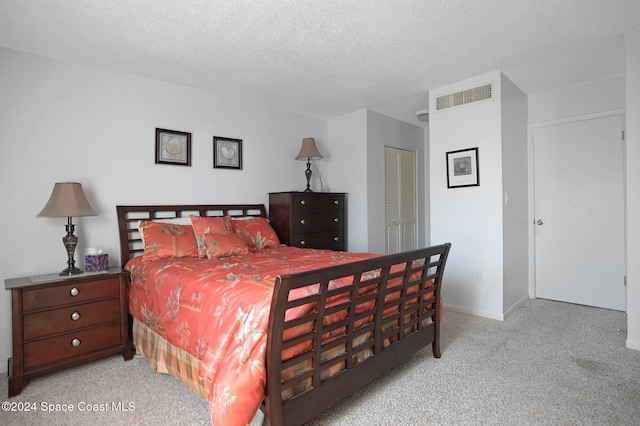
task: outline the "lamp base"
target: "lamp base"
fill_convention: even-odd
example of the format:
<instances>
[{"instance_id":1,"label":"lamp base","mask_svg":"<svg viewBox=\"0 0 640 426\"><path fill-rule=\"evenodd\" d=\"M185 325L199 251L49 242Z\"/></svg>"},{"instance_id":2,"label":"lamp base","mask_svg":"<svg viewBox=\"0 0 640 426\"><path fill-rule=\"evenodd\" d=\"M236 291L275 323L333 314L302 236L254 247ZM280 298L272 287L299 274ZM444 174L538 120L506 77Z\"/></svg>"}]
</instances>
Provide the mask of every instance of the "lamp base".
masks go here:
<instances>
[{"instance_id":1,"label":"lamp base","mask_svg":"<svg viewBox=\"0 0 640 426\"><path fill-rule=\"evenodd\" d=\"M312 174L310 160L308 157L307 162L307 166L305 171L306 181L307 179L306 190L303 192L313 192L310 187L310 182Z\"/></svg>"},{"instance_id":2,"label":"lamp base","mask_svg":"<svg viewBox=\"0 0 640 426\"><path fill-rule=\"evenodd\" d=\"M85 272L80 269L74 266L73 268L67 268L61 272L60 273L59 275L61 276L65 276L81 274Z\"/></svg>"},{"instance_id":3,"label":"lamp base","mask_svg":"<svg viewBox=\"0 0 640 426\"><path fill-rule=\"evenodd\" d=\"M68 216L68 222L66 226L67 235L63 237L63 243L67 251L68 259L68 267L59 274L60 276L76 275L84 272L75 266L75 262L74 255L78 239L73 233L75 227L72 222L72 218Z\"/></svg>"}]
</instances>

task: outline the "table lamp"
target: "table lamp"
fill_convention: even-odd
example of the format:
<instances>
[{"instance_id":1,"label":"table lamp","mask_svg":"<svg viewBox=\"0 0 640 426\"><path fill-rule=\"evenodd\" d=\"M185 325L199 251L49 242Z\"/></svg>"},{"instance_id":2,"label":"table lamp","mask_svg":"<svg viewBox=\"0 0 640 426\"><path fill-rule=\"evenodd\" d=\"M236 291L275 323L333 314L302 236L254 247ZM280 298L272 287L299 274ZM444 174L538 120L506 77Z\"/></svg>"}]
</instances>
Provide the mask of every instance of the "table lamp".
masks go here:
<instances>
[{"instance_id":1,"label":"table lamp","mask_svg":"<svg viewBox=\"0 0 640 426\"><path fill-rule=\"evenodd\" d=\"M63 183L55 183L51 196L44 208L36 217L67 217L68 221L66 227L67 235L63 237L63 242L66 248L68 256L68 267L61 272L60 275L74 275L84 272L75 266L74 254L78 240L78 237L74 235L74 230L75 226L72 222L72 217L94 216L98 215L90 205L85 196L80 183L74 182L65 182Z\"/></svg>"},{"instance_id":2,"label":"table lamp","mask_svg":"<svg viewBox=\"0 0 640 426\"><path fill-rule=\"evenodd\" d=\"M306 190L303 192L313 192L310 188L310 182L312 174L310 160L322 159L323 157L319 152L316 146L314 138L304 138L301 149L299 153L295 158L296 160L307 161L307 166L305 174L307 181Z\"/></svg>"}]
</instances>

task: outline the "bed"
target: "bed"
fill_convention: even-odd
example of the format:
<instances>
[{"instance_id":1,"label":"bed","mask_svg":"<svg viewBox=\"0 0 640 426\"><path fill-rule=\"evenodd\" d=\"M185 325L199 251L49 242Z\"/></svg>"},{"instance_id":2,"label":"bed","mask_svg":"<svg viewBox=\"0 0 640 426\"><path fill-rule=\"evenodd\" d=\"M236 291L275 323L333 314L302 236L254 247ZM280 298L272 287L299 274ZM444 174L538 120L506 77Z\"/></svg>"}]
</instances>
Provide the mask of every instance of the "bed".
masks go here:
<instances>
[{"instance_id":1,"label":"bed","mask_svg":"<svg viewBox=\"0 0 640 426\"><path fill-rule=\"evenodd\" d=\"M208 401L213 424L243 424L264 422L268 425L295 425L302 424L410 357L421 348L431 345L434 357L440 358L441 285L450 243L392 255L338 252L290 247L279 243L277 236L269 226L264 204L243 205L181 205L117 206L122 263L128 276L132 339L136 352L148 358L152 367L171 375ZM191 228L195 235L196 249L188 234Z\"/></svg>"}]
</instances>

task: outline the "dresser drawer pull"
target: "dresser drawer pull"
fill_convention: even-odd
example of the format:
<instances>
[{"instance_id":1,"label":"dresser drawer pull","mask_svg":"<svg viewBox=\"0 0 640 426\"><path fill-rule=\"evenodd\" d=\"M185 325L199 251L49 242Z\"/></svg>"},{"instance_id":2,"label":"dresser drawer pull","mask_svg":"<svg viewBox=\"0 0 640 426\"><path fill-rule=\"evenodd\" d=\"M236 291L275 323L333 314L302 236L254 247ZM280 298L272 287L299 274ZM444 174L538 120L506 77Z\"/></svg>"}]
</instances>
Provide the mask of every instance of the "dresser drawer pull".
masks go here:
<instances>
[{"instance_id":1,"label":"dresser drawer pull","mask_svg":"<svg viewBox=\"0 0 640 426\"><path fill-rule=\"evenodd\" d=\"M334 239L334 241L338 242L339 241L339 237L335 236L337 237L332 238Z\"/></svg>"},{"instance_id":2,"label":"dresser drawer pull","mask_svg":"<svg viewBox=\"0 0 640 426\"><path fill-rule=\"evenodd\" d=\"M334 222L337 223L339 222L339 218L334 218Z\"/></svg>"},{"instance_id":3,"label":"dresser drawer pull","mask_svg":"<svg viewBox=\"0 0 640 426\"><path fill-rule=\"evenodd\" d=\"M301 200L300 203L301 205L305 205L306 204L305 200Z\"/></svg>"},{"instance_id":4,"label":"dresser drawer pull","mask_svg":"<svg viewBox=\"0 0 640 426\"><path fill-rule=\"evenodd\" d=\"M73 314L72 312L71 319L74 321L76 321L80 319L80 314L78 312L74 312Z\"/></svg>"},{"instance_id":5,"label":"dresser drawer pull","mask_svg":"<svg viewBox=\"0 0 640 426\"><path fill-rule=\"evenodd\" d=\"M70 290L70 295L75 297L76 296L80 293L79 292L78 288L75 287Z\"/></svg>"},{"instance_id":6,"label":"dresser drawer pull","mask_svg":"<svg viewBox=\"0 0 640 426\"><path fill-rule=\"evenodd\" d=\"M337 205L339 205L339 200L334 200L334 204Z\"/></svg>"},{"instance_id":7,"label":"dresser drawer pull","mask_svg":"<svg viewBox=\"0 0 640 426\"><path fill-rule=\"evenodd\" d=\"M303 218L301 221L300 219L300 223L304 225L306 222Z\"/></svg>"},{"instance_id":8,"label":"dresser drawer pull","mask_svg":"<svg viewBox=\"0 0 640 426\"><path fill-rule=\"evenodd\" d=\"M80 340L76 338L71 341L71 345L74 347L78 347L81 343L81 341Z\"/></svg>"},{"instance_id":9,"label":"dresser drawer pull","mask_svg":"<svg viewBox=\"0 0 640 426\"><path fill-rule=\"evenodd\" d=\"M301 246L304 246L306 244L305 240L301 240L300 243Z\"/></svg>"}]
</instances>

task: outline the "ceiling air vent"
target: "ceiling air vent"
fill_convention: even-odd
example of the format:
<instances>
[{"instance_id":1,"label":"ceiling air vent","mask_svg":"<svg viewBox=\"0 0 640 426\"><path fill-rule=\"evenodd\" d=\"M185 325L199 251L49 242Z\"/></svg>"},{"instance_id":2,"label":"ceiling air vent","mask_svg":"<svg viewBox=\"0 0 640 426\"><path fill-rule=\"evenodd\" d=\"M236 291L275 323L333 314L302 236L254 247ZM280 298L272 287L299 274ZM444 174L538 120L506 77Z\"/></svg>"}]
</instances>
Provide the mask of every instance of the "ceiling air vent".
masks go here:
<instances>
[{"instance_id":1,"label":"ceiling air vent","mask_svg":"<svg viewBox=\"0 0 640 426\"><path fill-rule=\"evenodd\" d=\"M492 83L449 94L441 96L436 99L436 110L438 111L471 103L486 100L490 100L492 97Z\"/></svg>"}]
</instances>

